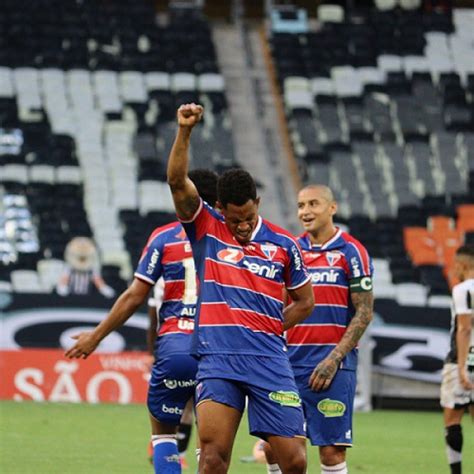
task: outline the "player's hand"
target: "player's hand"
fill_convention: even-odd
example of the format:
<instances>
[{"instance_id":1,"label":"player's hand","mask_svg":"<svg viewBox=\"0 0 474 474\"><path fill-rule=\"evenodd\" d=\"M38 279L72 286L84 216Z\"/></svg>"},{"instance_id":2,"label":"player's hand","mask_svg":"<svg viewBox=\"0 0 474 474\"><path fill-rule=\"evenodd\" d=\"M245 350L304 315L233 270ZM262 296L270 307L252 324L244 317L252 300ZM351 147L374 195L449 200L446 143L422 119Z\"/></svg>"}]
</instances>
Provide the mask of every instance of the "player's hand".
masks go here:
<instances>
[{"instance_id":1,"label":"player's hand","mask_svg":"<svg viewBox=\"0 0 474 474\"><path fill-rule=\"evenodd\" d=\"M100 342L94 337L94 333L91 331L86 332L82 332L76 335L72 336L72 339L76 339L77 341L74 346L65 352L65 356L68 358L81 358L86 359L96 348Z\"/></svg>"},{"instance_id":2,"label":"player's hand","mask_svg":"<svg viewBox=\"0 0 474 474\"><path fill-rule=\"evenodd\" d=\"M467 391L474 390L474 385L470 380L468 372L466 368L464 367L463 367L459 369L459 378L461 386Z\"/></svg>"},{"instance_id":3,"label":"player's hand","mask_svg":"<svg viewBox=\"0 0 474 474\"><path fill-rule=\"evenodd\" d=\"M177 117L178 123L180 127L193 128L202 118L204 110L202 106L194 103L189 104L184 104L179 107L177 113Z\"/></svg>"},{"instance_id":4,"label":"player's hand","mask_svg":"<svg viewBox=\"0 0 474 474\"><path fill-rule=\"evenodd\" d=\"M309 380L309 384L312 390L317 391L327 390L329 387L337 371L340 362L330 358L326 358L317 365L313 371L311 376Z\"/></svg>"}]
</instances>

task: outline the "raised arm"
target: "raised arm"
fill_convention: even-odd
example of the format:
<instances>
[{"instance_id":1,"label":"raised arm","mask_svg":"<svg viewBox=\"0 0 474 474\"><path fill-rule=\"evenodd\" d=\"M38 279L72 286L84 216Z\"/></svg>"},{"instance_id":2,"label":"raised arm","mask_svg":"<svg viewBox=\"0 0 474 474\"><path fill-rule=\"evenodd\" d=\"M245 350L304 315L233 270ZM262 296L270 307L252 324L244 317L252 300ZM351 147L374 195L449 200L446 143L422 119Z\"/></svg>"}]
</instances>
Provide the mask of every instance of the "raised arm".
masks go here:
<instances>
[{"instance_id":1,"label":"raised arm","mask_svg":"<svg viewBox=\"0 0 474 474\"><path fill-rule=\"evenodd\" d=\"M360 339L373 318L373 294L371 290L369 291L351 292L351 299L356 311L341 340L327 357L316 366L310 378L310 385L313 390L324 390L328 388L337 371L342 360L350 351L356 347Z\"/></svg>"},{"instance_id":2,"label":"raised arm","mask_svg":"<svg viewBox=\"0 0 474 474\"><path fill-rule=\"evenodd\" d=\"M123 325L129 319L145 300L151 287L151 285L137 278L135 278L129 288L122 293L113 306L108 315L93 331L82 332L72 338L78 340L73 347L66 351L65 356L69 358L87 358L96 348L103 339L114 330Z\"/></svg>"},{"instance_id":3,"label":"raised arm","mask_svg":"<svg viewBox=\"0 0 474 474\"><path fill-rule=\"evenodd\" d=\"M283 312L284 318L284 330L287 330L305 319L310 315L314 307L314 297L311 283L309 282L296 289L287 290L292 302L287 306L285 308Z\"/></svg>"},{"instance_id":4,"label":"raised arm","mask_svg":"<svg viewBox=\"0 0 474 474\"><path fill-rule=\"evenodd\" d=\"M170 187L175 205L177 216L184 221L192 219L199 207L200 200L198 192L195 186L188 176L189 151L190 139L193 127L201 120L203 113L203 107L194 103L180 106L177 112L178 130L169 158L167 172L167 180Z\"/></svg>"}]
</instances>

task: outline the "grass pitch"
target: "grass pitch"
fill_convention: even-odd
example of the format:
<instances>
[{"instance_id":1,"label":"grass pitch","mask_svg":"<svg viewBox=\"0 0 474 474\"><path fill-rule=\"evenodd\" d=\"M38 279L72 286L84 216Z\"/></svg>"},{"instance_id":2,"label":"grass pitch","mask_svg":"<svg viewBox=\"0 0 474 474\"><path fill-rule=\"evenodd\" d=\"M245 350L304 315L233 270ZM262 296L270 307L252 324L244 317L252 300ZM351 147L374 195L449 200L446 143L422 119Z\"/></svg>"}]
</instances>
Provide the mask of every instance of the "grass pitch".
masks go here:
<instances>
[{"instance_id":1,"label":"grass pitch","mask_svg":"<svg viewBox=\"0 0 474 474\"><path fill-rule=\"evenodd\" d=\"M146 407L136 405L100 405L17 402L4 402L0 403L0 473L5 474L32 472L39 474L97 474L112 473L149 474L153 472L147 460L147 445L149 437L149 429ZM356 414L354 427L356 447L349 450L348 459L351 474L440 474L449 472L445 460L442 419L441 413L430 413L391 411L375 411ZM242 463L239 459L250 455L256 439L247 434L247 423L245 417L235 444L230 474L263 474L267 471L262 465ZM463 472L474 472L474 427L467 415L464 421L464 461ZM309 474L315 474L320 472L315 449L309 448ZM190 449L187 457L191 468L183 473L195 474L194 450Z\"/></svg>"}]
</instances>

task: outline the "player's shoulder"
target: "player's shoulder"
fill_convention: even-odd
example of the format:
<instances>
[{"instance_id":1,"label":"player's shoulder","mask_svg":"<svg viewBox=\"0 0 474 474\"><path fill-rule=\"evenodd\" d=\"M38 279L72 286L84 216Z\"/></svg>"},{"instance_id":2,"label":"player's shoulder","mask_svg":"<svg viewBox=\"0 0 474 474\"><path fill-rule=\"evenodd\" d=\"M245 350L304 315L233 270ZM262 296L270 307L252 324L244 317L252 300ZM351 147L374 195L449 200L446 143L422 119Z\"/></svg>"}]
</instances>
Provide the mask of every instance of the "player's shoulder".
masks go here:
<instances>
[{"instance_id":1,"label":"player's shoulder","mask_svg":"<svg viewBox=\"0 0 474 474\"><path fill-rule=\"evenodd\" d=\"M157 227L153 230L148 239L148 244L161 240L165 241L166 240L172 238L181 232L184 232L181 223L177 221L172 222L162 226Z\"/></svg>"},{"instance_id":2,"label":"player's shoulder","mask_svg":"<svg viewBox=\"0 0 474 474\"><path fill-rule=\"evenodd\" d=\"M368 252L366 248L360 241L350 234L341 230L340 239L346 251L359 253L363 255L367 255L368 257Z\"/></svg>"},{"instance_id":3,"label":"player's shoulder","mask_svg":"<svg viewBox=\"0 0 474 474\"><path fill-rule=\"evenodd\" d=\"M343 231L341 231L340 238L345 242L348 244L352 244L358 247L364 248L365 249L364 245L356 238L347 232Z\"/></svg>"},{"instance_id":4,"label":"player's shoulder","mask_svg":"<svg viewBox=\"0 0 474 474\"><path fill-rule=\"evenodd\" d=\"M474 279L467 279L453 286L452 291L453 295L458 294L466 294L466 293L474 291Z\"/></svg>"},{"instance_id":5,"label":"player's shoulder","mask_svg":"<svg viewBox=\"0 0 474 474\"><path fill-rule=\"evenodd\" d=\"M271 235L275 243L283 247L288 248L293 245L297 245L297 238L291 233L285 229L265 219L262 219L262 223L266 228L267 232Z\"/></svg>"}]
</instances>

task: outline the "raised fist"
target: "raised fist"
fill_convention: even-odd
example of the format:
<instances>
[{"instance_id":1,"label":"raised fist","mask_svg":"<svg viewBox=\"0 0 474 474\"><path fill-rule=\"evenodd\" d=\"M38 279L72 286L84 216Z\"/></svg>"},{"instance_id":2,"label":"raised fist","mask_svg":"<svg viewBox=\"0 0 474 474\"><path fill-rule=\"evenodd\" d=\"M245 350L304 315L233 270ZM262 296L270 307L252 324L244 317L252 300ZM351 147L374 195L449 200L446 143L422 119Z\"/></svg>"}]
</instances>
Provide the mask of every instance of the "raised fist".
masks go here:
<instances>
[{"instance_id":1,"label":"raised fist","mask_svg":"<svg viewBox=\"0 0 474 474\"><path fill-rule=\"evenodd\" d=\"M193 128L201 119L204 111L203 106L192 103L190 104L184 104L179 107L177 113L177 118L179 126L184 127L188 127Z\"/></svg>"}]
</instances>

